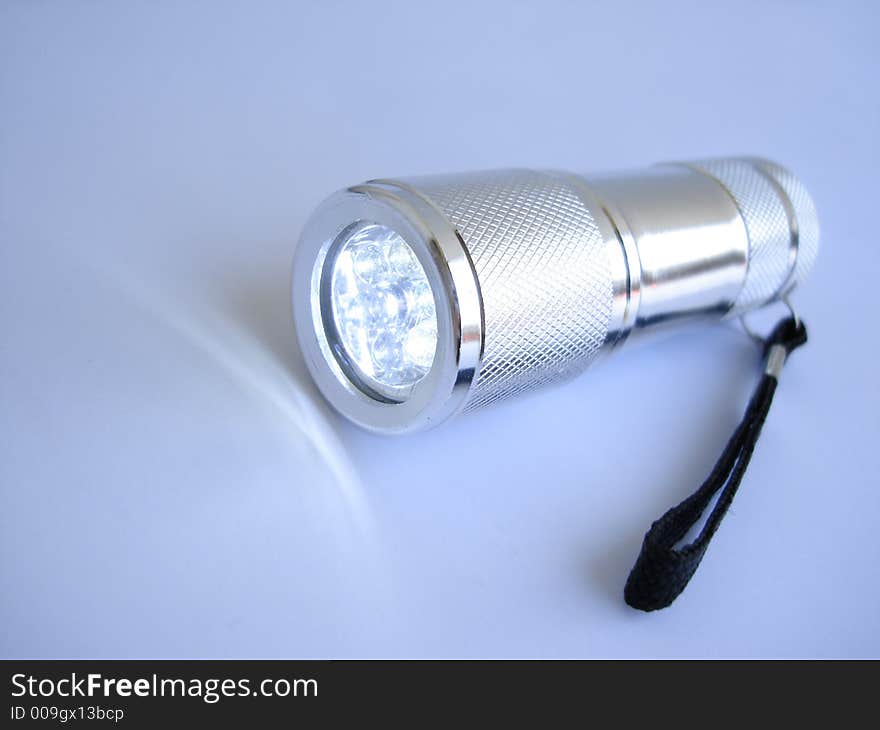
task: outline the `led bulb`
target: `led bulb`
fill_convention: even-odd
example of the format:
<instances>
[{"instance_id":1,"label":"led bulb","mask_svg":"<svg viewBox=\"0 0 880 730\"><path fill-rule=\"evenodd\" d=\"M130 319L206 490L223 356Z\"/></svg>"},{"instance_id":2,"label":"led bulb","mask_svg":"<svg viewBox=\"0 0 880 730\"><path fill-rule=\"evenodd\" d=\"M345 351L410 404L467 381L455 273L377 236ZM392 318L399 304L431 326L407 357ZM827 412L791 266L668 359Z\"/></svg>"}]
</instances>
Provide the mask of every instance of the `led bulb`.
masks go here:
<instances>
[{"instance_id":1,"label":"led bulb","mask_svg":"<svg viewBox=\"0 0 880 730\"><path fill-rule=\"evenodd\" d=\"M391 400L401 397L427 374L433 362L437 346L437 317L433 294L425 271L411 248L397 232L387 226L366 222L360 222L343 233L332 266L330 281L331 310L343 361L368 388Z\"/></svg>"}]
</instances>

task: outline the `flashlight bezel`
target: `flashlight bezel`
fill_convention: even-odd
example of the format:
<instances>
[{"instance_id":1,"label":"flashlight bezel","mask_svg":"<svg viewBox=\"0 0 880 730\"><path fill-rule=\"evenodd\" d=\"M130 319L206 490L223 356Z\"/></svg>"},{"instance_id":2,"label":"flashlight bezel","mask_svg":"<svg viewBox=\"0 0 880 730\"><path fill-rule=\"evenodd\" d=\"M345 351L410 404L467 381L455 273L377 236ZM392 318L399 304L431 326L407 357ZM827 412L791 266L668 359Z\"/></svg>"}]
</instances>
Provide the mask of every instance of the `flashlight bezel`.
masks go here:
<instances>
[{"instance_id":1,"label":"flashlight bezel","mask_svg":"<svg viewBox=\"0 0 880 730\"><path fill-rule=\"evenodd\" d=\"M412 188L397 182L373 181L338 192L322 203L308 221L299 240L293 266L292 299L295 328L307 366L321 393L336 410L362 427L380 433L405 433L429 428L454 415L463 406L478 371L483 350L484 316L478 281L473 263L461 238L444 216ZM395 230L411 248L425 272L433 295L437 318L437 345L433 363L423 378L391 399L362 381L346 365L334 336L336 326L326 305L328 273L333 264L332 253L342 234L358 221L372 222Z\"/></svg>"}]
</instances>

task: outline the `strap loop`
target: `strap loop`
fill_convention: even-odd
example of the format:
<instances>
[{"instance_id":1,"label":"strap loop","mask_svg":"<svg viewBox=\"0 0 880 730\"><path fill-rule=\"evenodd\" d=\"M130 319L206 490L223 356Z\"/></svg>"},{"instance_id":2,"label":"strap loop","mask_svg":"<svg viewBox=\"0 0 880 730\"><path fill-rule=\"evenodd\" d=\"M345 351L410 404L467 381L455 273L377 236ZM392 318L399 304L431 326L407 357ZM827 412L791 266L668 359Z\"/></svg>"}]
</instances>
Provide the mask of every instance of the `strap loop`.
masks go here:
<instances>
[{"instance_id":1,"label":"strap loop","mask_svg":"<svg viewBox=\"0 0 880 730\"><path fill-rule=\"evenodd\" d=\"M773 399L782 367L789 354L807 342L807 332L803 323L794 315L781 321L763 343L764 371L743 418L731 437L706 481L694 493L654 522L645 536L641 551L626 583L623 597L630 606L645 611L651 611L667 607L681 594L696 571L711 540L732 502L748 465ZM676 547L700 518L720 489L720 495L697 538L687 545Z\"/></svg>"}]
</instances>

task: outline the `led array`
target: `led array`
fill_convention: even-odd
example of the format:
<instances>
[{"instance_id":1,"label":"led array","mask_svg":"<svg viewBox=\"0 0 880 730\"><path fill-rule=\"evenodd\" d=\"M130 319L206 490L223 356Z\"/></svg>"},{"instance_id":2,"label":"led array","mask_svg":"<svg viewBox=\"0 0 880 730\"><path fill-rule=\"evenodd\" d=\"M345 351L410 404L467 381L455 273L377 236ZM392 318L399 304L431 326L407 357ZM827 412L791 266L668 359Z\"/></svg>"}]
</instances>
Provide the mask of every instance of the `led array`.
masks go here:
<instances>
[{"instance_id":1,"label":"led array","mask_svg":"<svg viewBox=\"0 0 880 730\"><path fill-rule=\"evenodd\" d=\"M425 272L409 245L393 229L375 223L364 223L356 228L342 245L335 259L331 284L332 312L341 343L349 359L366 378L389 388L412 386L425 376L432 364L437 346L437 319L434 298Z\"/></svg>"}]
</instances>

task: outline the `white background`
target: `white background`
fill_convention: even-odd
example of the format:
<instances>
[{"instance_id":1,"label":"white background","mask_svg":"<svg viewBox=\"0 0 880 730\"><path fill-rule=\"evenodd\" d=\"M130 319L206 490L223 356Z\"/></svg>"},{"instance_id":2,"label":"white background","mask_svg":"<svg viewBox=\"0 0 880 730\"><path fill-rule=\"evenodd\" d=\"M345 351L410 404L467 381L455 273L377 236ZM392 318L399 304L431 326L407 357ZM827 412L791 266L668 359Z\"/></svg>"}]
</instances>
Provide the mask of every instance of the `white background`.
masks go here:
<instances>
[{"instance_id":1,"label":"white background","mask_svg":"<svg viewBox=\"0 0 880 730\"><path fill-rule=\"evenodd\" d=\"M0 4L0 652L1 656L183 657L224 656L880 656L880 510L876 292L880 263L876 226L880 92L876 5L841 3L649 3L19 2ZM288 267L299 231L311 208L336 188L372 177L516 166L602 171L668 160L743 153L769 156L795 169L815 196L824 233L817 268L795 301L810 328L811 344L792 358L740 494L691 586L672 609L647 616L624 606L622 586L649 523L699 484L740 417L757 375L757 355L735 327L698 327L609 359L578 380L408 438L385 439L358 431L327 410L304 372L289 315Z\"/></svg>"}]
</instances>

